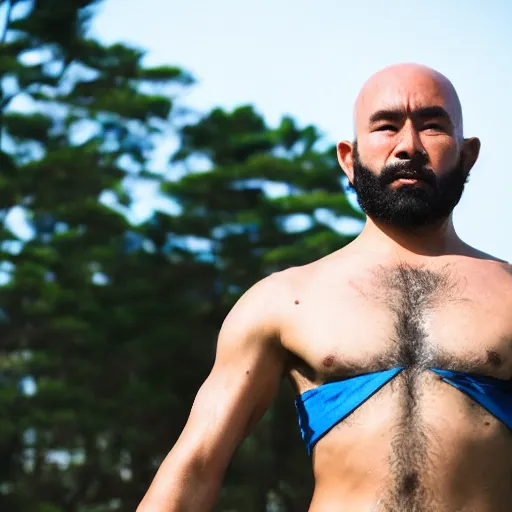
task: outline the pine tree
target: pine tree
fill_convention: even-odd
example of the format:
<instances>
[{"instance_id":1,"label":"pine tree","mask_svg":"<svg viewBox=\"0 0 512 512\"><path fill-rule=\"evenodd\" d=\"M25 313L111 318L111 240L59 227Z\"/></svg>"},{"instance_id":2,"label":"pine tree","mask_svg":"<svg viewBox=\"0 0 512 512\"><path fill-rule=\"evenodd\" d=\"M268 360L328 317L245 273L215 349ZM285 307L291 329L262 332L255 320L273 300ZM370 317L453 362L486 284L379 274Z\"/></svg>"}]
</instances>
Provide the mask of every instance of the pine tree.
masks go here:
<instances>
[{"instance_id":1,"label":"pine tree","mask_svg":"<svg viewBox=\"0 0 512 512\"><path fill-rule=\"evenodd\" d=\"M139 284L136 273L145 256L132 246L140 237L124 216L132 201L125 182L143 176L157 135L167 133L173 105L167 90L170 86L177 90L191 83L191 77L177 67L143 67L143 51L121 44L105 46L86 35L96 2L88 0L9 1L2 2L7 21L1 38L0 75L1 94L0 201L3 221L1 250L5 284L0 288L1 308L2 378L0 444L2 450L0 504L2 510L84 511L119 503L127 510L133 510L146 482L134 487L127 437L135 435L138 424L119 424L131 416L127 395L131 386L143 394L133 363L141 353L131 355L133 338L123 335L144 320L132 314L148 296L149 283ZM27 240L19 240L8 221L17 210L31 230ZM105 205L104 198L114 198L114 207Z\"/></svg>"}]
</instances>

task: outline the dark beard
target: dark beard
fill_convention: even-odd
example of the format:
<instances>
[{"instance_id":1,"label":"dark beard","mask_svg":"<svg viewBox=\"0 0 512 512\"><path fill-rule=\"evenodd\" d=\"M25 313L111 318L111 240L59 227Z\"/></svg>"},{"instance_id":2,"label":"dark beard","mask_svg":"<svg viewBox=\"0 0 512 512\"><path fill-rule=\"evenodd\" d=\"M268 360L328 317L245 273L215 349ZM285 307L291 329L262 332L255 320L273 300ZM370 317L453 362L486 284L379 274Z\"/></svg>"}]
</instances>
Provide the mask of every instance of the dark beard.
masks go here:
<instances>
[{"instance_id":1,"label":"dark beard","mask_svg":"<svg viewBox=\"0 0 512 512\"><path fill-rule=\"evenodd\" d=\"M413 229L434 225L449 216L461 198L469 174L464 171L461 158L455 167L439 178L426 166L427 162L426 157L420 154L415 155L412 159L385 166L379 176L361 163L357 149L355 142L353 151L354 181L352 185L357 194L359 204L369 218L398 228ZM397 178L407 178L420 180L424 183L408 184L403 184L396 188L391 188L390 184Z\"/></svg>"}]
</instances>

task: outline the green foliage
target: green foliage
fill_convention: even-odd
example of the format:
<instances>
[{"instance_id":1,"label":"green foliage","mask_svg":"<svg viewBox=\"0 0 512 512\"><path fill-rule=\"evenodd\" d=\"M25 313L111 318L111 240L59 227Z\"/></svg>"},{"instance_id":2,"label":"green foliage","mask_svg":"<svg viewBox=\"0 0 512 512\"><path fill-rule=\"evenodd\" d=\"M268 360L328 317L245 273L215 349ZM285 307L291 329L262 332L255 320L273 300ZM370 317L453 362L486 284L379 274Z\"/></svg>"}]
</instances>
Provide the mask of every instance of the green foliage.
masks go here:
<instances>
[{"instance_id":1,"label":"green foliage","mask_svg":"<svg viewBox=\"0 0 512 512\"><path fill-rule=\"evenodd\" d=\"M47 139L49 130L53 123L52 119L42 114L38 113L32 115L22 114L15 112L8 112L4 117L4 125L12 138L21 140L28 139L36 141L43 142Z\"/></svg>"},{"instance_id":2,"label":"green foliage","mask_svg":"<svg viewBox=\"0 0 512 512\"><path fill-rule=\"evenodd\" d=\"M86 31L98 2L87 0L6 1L8 6L25 3L23 16L10 9L0 60L0 268L3 278L0 285L0 510L66 512L134 511L158 466L179 435L187 419L194 396L212 366L217 333L226 314L243 291L268 274L293 265L307 263L343 246L350 240L319 220L318 211L328 211L334 216L355 216L341 190L334 152L317 150L320 135L314 126L300 127L288 116L273 128L249 105L228 112L217 108L190 125L178 127L174 120L176 91L194 82L188 72L172 66L144 67L142 50L120 44L107 46L89 38ZM291 389L284 385L275 403L236 454L227 474L217 510L263 511L271 502L279 511L306 511L313 486L309 461L299 437ZM161 194L180 207L179 216L157 211L141 225L131 225L120 211L129 211L133 196L126 182L140 177L158 182ZM149 169L156 134L167 133L171 126L178 135L179 147L170 163L185 171L179 180L166 180ZM20 240L5 219L15 206L24 214L32 235ZM209 172L193 172L197 156L209 162ZM24 98L30 108L15 112L12 107L14 98ZM300 230L289 228L296 214L308 220ZM107 192L117 201L114 207L101 200Z\"/></svg>"}]
</instances>

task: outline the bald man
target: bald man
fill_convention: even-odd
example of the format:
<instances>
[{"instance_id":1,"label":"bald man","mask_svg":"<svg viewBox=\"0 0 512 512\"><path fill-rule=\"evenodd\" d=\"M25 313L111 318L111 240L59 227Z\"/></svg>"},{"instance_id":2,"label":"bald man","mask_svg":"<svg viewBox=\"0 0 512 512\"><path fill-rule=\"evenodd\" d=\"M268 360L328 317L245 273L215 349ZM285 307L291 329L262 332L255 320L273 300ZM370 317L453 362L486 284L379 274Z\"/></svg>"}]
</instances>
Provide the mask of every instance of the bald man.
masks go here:
<instances>
[{"instance_id":1,"label":"bald man","mask_svg":"<svg viewBox=\"0 0 512 512\"><path fill-rule=\"evenodd\" d=\"M455 232L451 216L480 150L478 138L464 138L461 105L452 84L442 74L418 65L398 65L376 73L364 86L355 104L355 141L338 143L338 161L355 189L368 219L360 236L353 243L311 264L273 274L248 290L226 317L220 333L214 368L198 393L184 431L159 470L138 511L203 512L212 509L233 450L270 405L283 375L288 377L297 391L296 405L301 431L312 462L316 482L310 512L427 512L503 512L512 510L512 271L510 265L464 243Z\"/></svg>"}]
</instances>

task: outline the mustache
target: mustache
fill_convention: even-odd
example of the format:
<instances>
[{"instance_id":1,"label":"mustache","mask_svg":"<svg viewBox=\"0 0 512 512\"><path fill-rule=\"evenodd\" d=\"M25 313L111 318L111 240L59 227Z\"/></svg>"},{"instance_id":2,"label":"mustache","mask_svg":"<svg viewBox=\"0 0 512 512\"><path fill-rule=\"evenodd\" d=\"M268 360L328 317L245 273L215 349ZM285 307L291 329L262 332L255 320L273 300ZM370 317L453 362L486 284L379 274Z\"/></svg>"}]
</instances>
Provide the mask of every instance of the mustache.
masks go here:
<instances>
[{"instance_id":1,"label":"mustache","mask_svg":"<svg viewBox=\"0 0 512 512\"><path fill-rule=\"evenodd\" d=\"M433 170L426 166L425 162L417 159L412 159L405 162L397 162L384 167L381 172L379 179L380 183L384 186L390 184L394 181L401 178L408 179L413 179L427 183L433 187L437 187L437 179Z\"/></svg>"}]
</instances>

